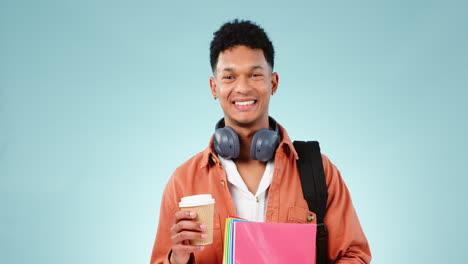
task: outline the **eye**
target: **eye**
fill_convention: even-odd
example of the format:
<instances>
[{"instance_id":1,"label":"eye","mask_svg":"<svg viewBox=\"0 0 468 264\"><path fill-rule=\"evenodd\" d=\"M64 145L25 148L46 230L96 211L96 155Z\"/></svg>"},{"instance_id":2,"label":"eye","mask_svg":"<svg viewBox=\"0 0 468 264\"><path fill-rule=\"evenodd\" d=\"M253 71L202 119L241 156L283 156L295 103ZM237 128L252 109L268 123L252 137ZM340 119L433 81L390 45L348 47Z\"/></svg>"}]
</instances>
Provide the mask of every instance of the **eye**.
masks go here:
<instances>
[{"instance_id":1,"label":"eye","mask_svg":"<svg viewBox=\"0 0 468 264\"><path fill-rule=\"evenodd\" d=\"M252 75L251 73L251 77L256 78L262 77L262 74L257 73L253 73Z\"/></svg>"},{"instance_id":2,"label":"eye","mask_svg":"<svg viewBox=\"0 0 468 264\"><path fill-rule=\"evenodd\" d=\"M222 79L230 80L234 79L234 76L230 75L225 75L227 76L223 76Z\"/></svg>"}]
</instances>

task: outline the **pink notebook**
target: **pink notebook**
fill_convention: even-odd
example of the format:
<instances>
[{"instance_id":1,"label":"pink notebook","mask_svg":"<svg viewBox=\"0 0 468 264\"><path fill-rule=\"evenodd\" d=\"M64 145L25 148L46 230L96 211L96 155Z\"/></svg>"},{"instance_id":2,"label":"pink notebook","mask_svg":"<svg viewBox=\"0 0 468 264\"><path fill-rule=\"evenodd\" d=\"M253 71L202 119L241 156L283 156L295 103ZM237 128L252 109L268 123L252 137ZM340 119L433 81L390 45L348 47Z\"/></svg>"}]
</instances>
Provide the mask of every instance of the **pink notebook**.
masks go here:
<instances>
[{"instance_id":1,"label":"pink notebook","mask_svg":"<svg viewBox=\"0 0 468 264\"><path fill-rule=\"evenodd\" d=\"M316 224L275 223L241 222L236 222L233 229L233 259L235 264L282 264L286 263L305 264L315 264Z\"/></svg>"}]
</instances>

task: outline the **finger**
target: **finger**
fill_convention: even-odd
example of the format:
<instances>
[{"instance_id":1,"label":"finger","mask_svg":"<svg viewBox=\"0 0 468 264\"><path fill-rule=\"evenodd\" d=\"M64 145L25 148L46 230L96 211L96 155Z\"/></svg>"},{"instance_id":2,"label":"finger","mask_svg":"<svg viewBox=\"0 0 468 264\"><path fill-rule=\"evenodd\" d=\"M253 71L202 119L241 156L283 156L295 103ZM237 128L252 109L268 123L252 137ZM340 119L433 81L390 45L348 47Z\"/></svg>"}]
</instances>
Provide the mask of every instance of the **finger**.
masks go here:
<instances>
[{"instance_id":1,"label":"finger","mask_svg":"<svg viewBox=\"0 0 468 264\"><path fill-rule=\"evenodd\" d=\"M171 236L171 242L173 245L180 244L184 244L183 242L187 240L201 239L205 239L209 236L205 233L189 231L181 231L183 232L179 232Z\"/></svg>"},{"instance_id":2,"label":"finger","mask_svg":"<svg viewBox=\"0 0 468 264\"><path fill-rule=\"evenodd\" d=\"M174 223L176 223L184 219L189 219L187 220L195 219L196 217L196 213L191 211L179 211L175 213Z\"/></svg>"},{"instance_id":3,"label":"finger","mask_svg":"<svg viewBox=\"0 0 468 264\"><path fill-rule=\"evenodd\" d=\"M206 226L207 225L196 222L187 220L183 220L179 222L171 227L171 234L175 234L185 230L192 231L197 231L202 232L206 230Z\"/></svg>"},{"instance_id":4,"label":"finger","mask_svg":"<svg viewBox=\"0 0 468 264\"><path fill-rule=\"evenodd\" d=\"M187 254L196 252L201 251L204 249L204 246L186 245L185 245L180 244L173 247L172 248L173 253L174 255L183 254Z\"/></svg>"}]
</instances>

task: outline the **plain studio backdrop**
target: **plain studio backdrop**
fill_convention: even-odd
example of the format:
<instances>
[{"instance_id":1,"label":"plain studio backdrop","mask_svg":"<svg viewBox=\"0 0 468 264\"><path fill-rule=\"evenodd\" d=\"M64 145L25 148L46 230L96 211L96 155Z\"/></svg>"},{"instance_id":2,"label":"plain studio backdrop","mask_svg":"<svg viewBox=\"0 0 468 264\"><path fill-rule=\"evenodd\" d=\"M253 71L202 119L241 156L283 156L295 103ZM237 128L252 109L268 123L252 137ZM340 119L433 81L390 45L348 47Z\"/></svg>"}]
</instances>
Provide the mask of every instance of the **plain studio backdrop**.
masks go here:
<instances>
[{"instance_id":1,"label":"plain studio backdrop","mask_svg":"<svg viewBox=\"0 0 468 264\"><path fill-rule=\"evenodd\" d=\"M0 5L0 263L148 263L157 228L162 191L171 174L177 166L206 147L222 112L218 101L214 101L209 90L209 45L213 33L223 23L234 18L252 19L265 28L276 48L276 70L280 77L279 91L271 99L270 114L288 130L292 139L319 140L323 151L340 170L351 192L354 204L371 246L374 263L460 263L467 252L467 170L468 6L465 1L264 1L257 2L137 1L2 1Z\"/></svg>"}]
</instances>

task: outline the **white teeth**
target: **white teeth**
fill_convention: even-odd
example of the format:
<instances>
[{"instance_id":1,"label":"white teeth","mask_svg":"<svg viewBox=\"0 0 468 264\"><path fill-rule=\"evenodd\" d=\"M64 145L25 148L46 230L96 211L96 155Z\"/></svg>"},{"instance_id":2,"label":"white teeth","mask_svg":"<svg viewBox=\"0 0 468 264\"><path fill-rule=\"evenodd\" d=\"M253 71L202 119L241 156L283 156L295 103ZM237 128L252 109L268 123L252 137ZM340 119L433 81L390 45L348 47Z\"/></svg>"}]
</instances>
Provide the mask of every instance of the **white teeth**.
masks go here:
<instances>
[{"instance_id":1,"label":"white teeth","mask_svg":"<svg viewBox=\"0 0 468 264\"><path fill-rule=\"evenodd\" d=\"M237 102L235 102L235 105L245 106L246 105L250 105L255 103L255 100L250 100L252 101Z\"/></svg>"}]
</instances>

